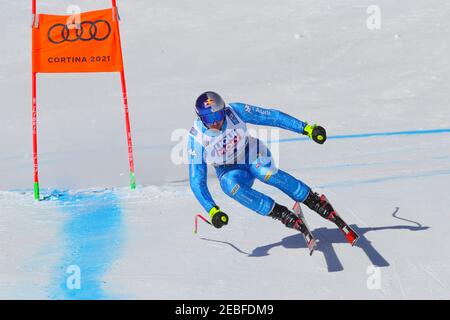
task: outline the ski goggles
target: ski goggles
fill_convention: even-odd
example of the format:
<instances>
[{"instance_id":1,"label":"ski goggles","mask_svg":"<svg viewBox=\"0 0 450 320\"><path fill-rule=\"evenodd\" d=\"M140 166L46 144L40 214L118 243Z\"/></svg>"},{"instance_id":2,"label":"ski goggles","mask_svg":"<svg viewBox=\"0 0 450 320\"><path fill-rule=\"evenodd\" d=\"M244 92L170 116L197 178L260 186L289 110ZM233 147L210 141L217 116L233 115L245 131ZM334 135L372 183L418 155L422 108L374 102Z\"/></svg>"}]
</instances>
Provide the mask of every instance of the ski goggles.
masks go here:
<instances>
[{"instance_id":1,"label":"ski goggles","mask_svg":"<svg viewBox=\"0 0 450 320\"><path fill-rule=\"evenodd\" d=\"M211 125L217 122L220 122L224 120L225 118L225 114L224 110L222 110L215 112L211 112L203 114L200 114L199 116L202 122L206 125Z\"/></svg>"}]
</instances>

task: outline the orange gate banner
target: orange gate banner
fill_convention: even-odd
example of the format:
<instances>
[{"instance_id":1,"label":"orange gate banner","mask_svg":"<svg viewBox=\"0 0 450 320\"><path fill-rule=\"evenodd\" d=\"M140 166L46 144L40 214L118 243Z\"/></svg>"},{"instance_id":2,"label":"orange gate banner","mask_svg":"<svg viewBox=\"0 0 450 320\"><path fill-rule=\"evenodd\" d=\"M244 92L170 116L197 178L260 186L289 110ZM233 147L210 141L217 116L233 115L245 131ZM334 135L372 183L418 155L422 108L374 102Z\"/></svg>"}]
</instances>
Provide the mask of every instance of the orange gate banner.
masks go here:
<instances>
[{"instance_id":1,"label":"orange gate banner","mask_svg":"<svg viewBox=\"0 0 450 320\"><path fill-rule=\"evenodd\" d=\"M33 27L32 36L33 72L40 73L71 73L94 72L123 72L123 63L118 24L114 9L106 9L82 13L78 17L70 16L39 14Z\"/></svg>"}]
</instances>

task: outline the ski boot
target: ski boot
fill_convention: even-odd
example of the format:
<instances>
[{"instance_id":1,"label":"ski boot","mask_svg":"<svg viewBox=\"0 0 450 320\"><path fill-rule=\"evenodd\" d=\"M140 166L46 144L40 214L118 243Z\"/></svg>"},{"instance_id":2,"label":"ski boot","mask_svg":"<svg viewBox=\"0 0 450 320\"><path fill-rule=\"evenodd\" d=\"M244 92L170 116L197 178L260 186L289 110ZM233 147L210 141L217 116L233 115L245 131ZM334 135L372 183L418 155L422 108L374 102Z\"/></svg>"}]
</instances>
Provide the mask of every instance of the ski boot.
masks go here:
<instances>
[{"instance_id":1,"label":"ski boot","mask_svg":"<svg viewBox=\"0 0 450 320\"><path fill-rule=\"evenodd\" d=\"M302 220L293 213L287 208L276 203L272 211L272 212L268 215L274 219L279 220L287 227L290 228L295 229L301 232L305 232L306 230L305 226Z\"/></svg>"},{"instance_id":2,"label":"ski boot","mask_svg":"<svg viewBox=\"0 0 450 320\"><path fill-rule=\"evenodd\" d=\"M355 245L359 237L359 235L340 217L331 205L325 195L318 196L320 195L311 191L306 199L303 203L307 206L312 210L316 212L322 217L336 224L338 227L344 234L347 240L352 246Z\"/></svg>"},{"instance_id":3,"label":"ski boot","mask_svg":"<svg viewBox=\"0 0 450 320\"><path fill-rule=\"evenodd\" d=\"M301 232L305 240L311 256L315 248L315 240L313 236L305 222L303 221L302 216L299 216L293 213L287 208L276 203L272 211L269 216L276 220L280 220L286 227L295 229ZM297 209L301 212L300 207Z\"/></svg>"}]
</instances>

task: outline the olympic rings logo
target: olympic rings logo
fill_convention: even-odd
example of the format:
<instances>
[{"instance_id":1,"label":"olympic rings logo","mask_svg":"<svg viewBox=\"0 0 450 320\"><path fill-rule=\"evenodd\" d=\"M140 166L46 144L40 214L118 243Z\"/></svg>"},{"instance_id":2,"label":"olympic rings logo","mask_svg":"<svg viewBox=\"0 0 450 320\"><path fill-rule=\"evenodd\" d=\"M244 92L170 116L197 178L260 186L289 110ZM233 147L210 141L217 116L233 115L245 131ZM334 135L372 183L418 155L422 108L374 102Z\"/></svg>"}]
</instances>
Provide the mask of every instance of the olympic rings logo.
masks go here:
<instances>
[{"instance_id":1,"label":"olympic rings logo","mask_svg":"<svg viewBox=\"0 0 450 320\"><path fill-rule=\"evenodd\" d=\"M67 41L70 42L75 42L79 40L84 41L92 41L90 40L102 41L106 40L112 33L112 28L109 22L105 20L97 20L93 22L91 21L83 21L76 29L75 34L71 33L68 25L60 24L56 24L51 27L48 31L48 40L55 44L60 44ZM106 26L106 30L100 32L99 30L100 26ZM60 37L57 35L60 27Z\"/></svg>"}]
</instances>

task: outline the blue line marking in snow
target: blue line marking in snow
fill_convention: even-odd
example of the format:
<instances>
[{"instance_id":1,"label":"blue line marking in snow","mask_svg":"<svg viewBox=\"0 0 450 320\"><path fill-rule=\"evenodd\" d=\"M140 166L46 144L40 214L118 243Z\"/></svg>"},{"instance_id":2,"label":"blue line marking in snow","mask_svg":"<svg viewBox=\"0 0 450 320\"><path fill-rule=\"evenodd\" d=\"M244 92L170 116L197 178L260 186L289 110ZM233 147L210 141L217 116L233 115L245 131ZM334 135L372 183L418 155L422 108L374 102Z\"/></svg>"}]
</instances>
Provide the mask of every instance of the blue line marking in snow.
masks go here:
<instances>
[{"instance_id":1,"label":"blue line marking in snow","mask_svg":"<svg viewBox=\"0 0 450 320\"><path fill-rule=\"evenodd\" d=\"M443 133L450 133L450 129L435 129L431 130L414 130L410 131L388 132L383 132L367 133L357 134L341 135L329 136L327 140L340 139L346 139L365 138L372 137L387 136L410 135L438 134ZM299 137L297 138L290 138L282 139L274 141L270 141L270 143L279 143L309 140L309 137Z\"/></svg>"},{"instance_id":2,"label":"blue line marking in snow","mask_svg":"<svg viewBox=\"0 0 450 320\"><path fill-rule=\"evenodd\" d=\"M365 138L376 137L388 136L411 135L420 135L433 134L450 133L450 128L445 128L443 129L419 130L404 131L392 132L380 132L368 133L356 134L340 135L328 136L328 140L347 139ZM163 149L168 149L172 148L176 146L176 144L165 144L163 145L150 145L136 146L136 151ZM277 140L270 141L266 142L269 144L278 143L294 142L299 141L307 141L311 138L302 136L301 137L289 138Z\"/></svg>"},{"instance_id":3,"label":"blue line marking in snow","mask_svg":"<svg viewBox=\"0 0 450 320\"><path fill-rule=\"evenodd\" d=\"M358 134L338 135L332 136L328 136L328 140L339 139L348 139L363 138L378 137L387 136L410 135L420 135L433 134L450 133L450 129L443 129L419 130L391 132L366 133ZM136 151L142 151L161 150L170 149L176 146L176 144L163 144L161 145L136 145L135 148ZM289 138L271 141L268 141L268 143L282 143L300 141L306 141L311 140L307 137L303 137ZM23 155L17 155L15 156L9 156L5 158L0 158L0 161L8 161L19 160L23 159ZM40 156L53 155L56 153L41 153ZM76 152L87 151L85 150L79 150ZM27 167L24 164L23 167Z\"/></svg>"},{"instance_id":4,"label":"blue line marking in snow","mask_svg":"<svg viewBox=\"0 0 450 320\"><path fill-rule=\"evenodd\" d=\"M85 300L102 299L114 299L104 291L102 278L112 264L118 256L123 238L123 219L116 194L112 190L94 192L90 191L71 194L66 191L61 192L57 191L52 193L46 200L57 200L61 205L63 212L69 215L68 219L63 229L63 258L55 273L53 289L49 296L53 299ZM77 266L81 272L80 283L82 288L78 289L68 288L67 281L75 273L67 273L70 266Z\"/></svg>"},{"instance_id":5,"label":"blue line marking in snow","mask_svg":"<svg viewBox=\"0 0 450 320\"><path fill-rule=\"evenodd\" d=\"M413 179L425 177L441 176L446 175L450 175L450 170L431 170L433 171L421 172L408 175L395 175L383 177L364 180L343 181L324 185L317 186L320 188L327 189L342 187L350 187L358 185L373 184L382 182L400 180L409 179Z\"/></svg>"}]
</instances>

